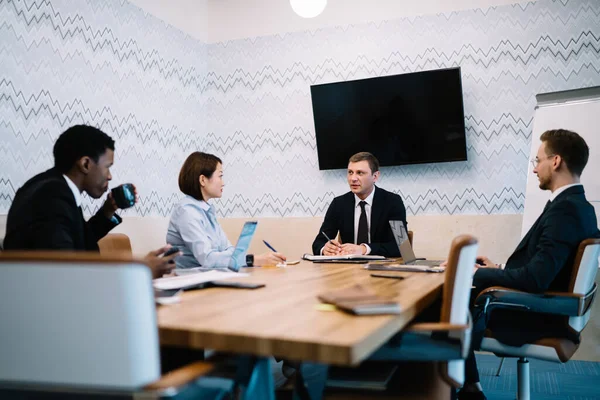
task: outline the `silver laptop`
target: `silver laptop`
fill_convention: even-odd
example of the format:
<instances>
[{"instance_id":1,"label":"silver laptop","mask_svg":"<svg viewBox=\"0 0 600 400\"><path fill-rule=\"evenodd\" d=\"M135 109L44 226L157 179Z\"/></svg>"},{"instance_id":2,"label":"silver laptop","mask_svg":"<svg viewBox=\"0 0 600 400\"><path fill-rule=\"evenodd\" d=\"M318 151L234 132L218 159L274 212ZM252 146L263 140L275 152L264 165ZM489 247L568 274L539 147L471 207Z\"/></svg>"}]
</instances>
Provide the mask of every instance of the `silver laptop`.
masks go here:
<instances>
[{"instance_id":1,"label":"silver laptop","mask_svg":"<svg viewBox=\"0 0 600 400\"><path fill-rule=\"evenodd\" d=\"M404 265L419 265L435 267L440 265L444 260L418 260L413 250L408 237L408 234L404 225L403 221L389 221L394 237L399 248Z\"/></svg>"}]
</instances>

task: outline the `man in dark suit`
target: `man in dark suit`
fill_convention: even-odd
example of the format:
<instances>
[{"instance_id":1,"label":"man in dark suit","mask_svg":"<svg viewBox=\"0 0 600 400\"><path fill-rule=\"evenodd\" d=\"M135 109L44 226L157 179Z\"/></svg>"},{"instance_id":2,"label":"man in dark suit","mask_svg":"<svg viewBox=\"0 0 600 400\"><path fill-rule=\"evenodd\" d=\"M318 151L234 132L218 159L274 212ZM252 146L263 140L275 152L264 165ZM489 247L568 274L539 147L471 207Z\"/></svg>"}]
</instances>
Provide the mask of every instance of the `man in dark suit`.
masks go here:
<instances>
[{"instance_id":1,"label":"man in dark suit","mask_svg":"<svg viewBox=\"0 0 600 400\"><path fill-rule=\"evenodd\" d=\"M81 198L83 191L95 199L102 197L108 189L108 183L112 178L110 171L114 156L114 141L99 129L84 125L77 125L66 130L56 141L53 151L55 163L54 167L30 179L17 191L7 217L6 234L4 241L5 250L62 250L99 251L97 242L122 221L116 213L117 206L110 193L99 211L86 222L81 211ZM177 254L166 257L158 257L169 248L165 247L149 253L145 259L152 269L155 276L160 276L174 267L169 263Z\"/></svg>"},{"instance_id":2,"label":"man in dark suit","mask_svg":"<svg viewBox=\"0 0 600 400\"><path fill-rule=\"evenodd\" d=\"M406 213L404 205L400 196L375 186L380 174L378 161L371 153L361 152L352 156L349 161L347 173L347 178L351 191L341 196L334 198L326 213L323 224L312 245L313 253L325 255L367 254L380 255L388 257L400 257L399 250L389 224L389 220L402 220L406 226ZM340 233L341 243L334 239ZM322 232L333 240L329 242Z\"/></svg>"},{"instance_id":3,"label":"man in dark suit","mask_svg":"<svg viewBox=\"0 0 600 400\"><path fill-rule=\"evenodd\" d=\"M491 286L501 286L533 293L550 290L557 291L567 290L577 249L582 240L600 236L594 208L586 199L584 189L580 183L580 176L588 161L589 149L583 138L574 132L559 129L544 132L540 138L542 142L532 163L534 167L533 171L538 177L540 190L551 190L550 200L541 214L519 244L504 266L495 263L483 256L478 258L478 264L473 279L474 295ZM496 311L487 324L493 329L497 339L510 345L519 346L531 340L570 334L560 319L539 314ZM458 399L485 399L480 384L474 355L472 351L466 363L465 385L458 395ZM484 321L475 326L473 333L474 346L478 346L485 327Z\"/></svg>"}]
</instances>

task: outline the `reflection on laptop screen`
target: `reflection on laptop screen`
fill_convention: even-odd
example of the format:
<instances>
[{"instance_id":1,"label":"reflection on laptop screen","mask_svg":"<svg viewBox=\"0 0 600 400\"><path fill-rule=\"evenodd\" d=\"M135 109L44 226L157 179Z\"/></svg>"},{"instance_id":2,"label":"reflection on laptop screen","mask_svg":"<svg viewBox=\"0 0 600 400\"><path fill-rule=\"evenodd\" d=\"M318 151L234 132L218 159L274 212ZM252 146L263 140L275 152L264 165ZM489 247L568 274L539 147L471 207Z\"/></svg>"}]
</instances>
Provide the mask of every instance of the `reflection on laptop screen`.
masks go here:
<instances>
[{"instance_id":1,"label":"reflection on laptop screen","mask_svg":"<svg viewBox=\"0 0 600 400\"><path fill-rule=\"evenodd\" d=\"M408 235L405 227L403 221L395 220L390 220L389 223L393 233L396 242L399 247L404 241L408 239Z\"/></svg>"},{"instance_id":2,"label":"reflection on laptop screen","mask_svg":"<svg viewBox=\"0 0 600 400\"><path fill-rule=\"evenodd\" d=\"M403 221L398 221L393 220L389 221L394 237L399 248L400 254L403 260L404 264L409 264L415 261L416 257L412 248L405 225L404 225Z\"/></svg>"},{"instance_id":3,"label":"reflection on laptop screen","mask_svg":"<svg viewBox=\"0 0 600 400\"><path fill-rule=\"evenodd\" d=\"M244 224L241 232L239 237L235 248L231 258L229 268L234 271L238 272L240 268L246 266L246 257L251 241L256 229L257 221L249 221Z\"/></svg>"}]
</instances>

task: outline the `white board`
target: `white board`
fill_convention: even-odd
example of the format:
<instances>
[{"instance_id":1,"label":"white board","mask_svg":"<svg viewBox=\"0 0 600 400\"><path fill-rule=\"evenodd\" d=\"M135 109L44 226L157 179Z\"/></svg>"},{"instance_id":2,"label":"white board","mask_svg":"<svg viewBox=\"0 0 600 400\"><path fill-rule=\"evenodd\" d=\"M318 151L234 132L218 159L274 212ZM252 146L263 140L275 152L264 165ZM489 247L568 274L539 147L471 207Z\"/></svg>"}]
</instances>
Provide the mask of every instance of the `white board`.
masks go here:
<instances>
[{"instance_id":1,"label":"white board","mask_svg":"<svg viewBox=\"0 0 600 400\"><path fill-rule=\"evenodd\" d=\"M587 199L595 206L597 218L600 222L600 87L593 87L584 89L536 95L537 103L534 118L533 133L530 156L530 160L534 159L541 143L539 138L543 131L560 128L575 131L583 137L590 149L589 161L581 177L581 182L584 186ZM533 167L529 162L522 229L522 237L526 234L542 211L550 196L550 192L539 189L537 176L533 172Z\"/></svg>"}]
</instances>

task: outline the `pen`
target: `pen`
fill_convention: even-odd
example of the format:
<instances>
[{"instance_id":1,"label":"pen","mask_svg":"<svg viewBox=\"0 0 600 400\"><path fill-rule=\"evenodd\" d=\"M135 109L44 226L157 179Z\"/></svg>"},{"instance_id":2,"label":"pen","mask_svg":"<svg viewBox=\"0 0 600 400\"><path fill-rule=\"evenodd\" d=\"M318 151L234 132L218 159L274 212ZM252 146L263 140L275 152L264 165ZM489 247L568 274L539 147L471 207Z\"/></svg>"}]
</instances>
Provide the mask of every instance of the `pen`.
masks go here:
<instances>
[{"instance_id":1,"label":"pen","mask_svg":"<svg viewBox=\"0 0 600 400\"><path fill-rule=\"evenodd\" d=\"M320 232L325 236L328 241L328 242L332 242L333 245L333 242L332 241L324 231Z\"/></svg>"},{"instance_id":2,"label":"pen","mask_svg":"<svg viewBox=\"0 0 600 400\"><path fill-rule=\"evenodd\" d=\"M277 252L269 243L264 240L263 239L264 244L272 251L276 253L277 253Z\"/></svg>"}]
</instances>

